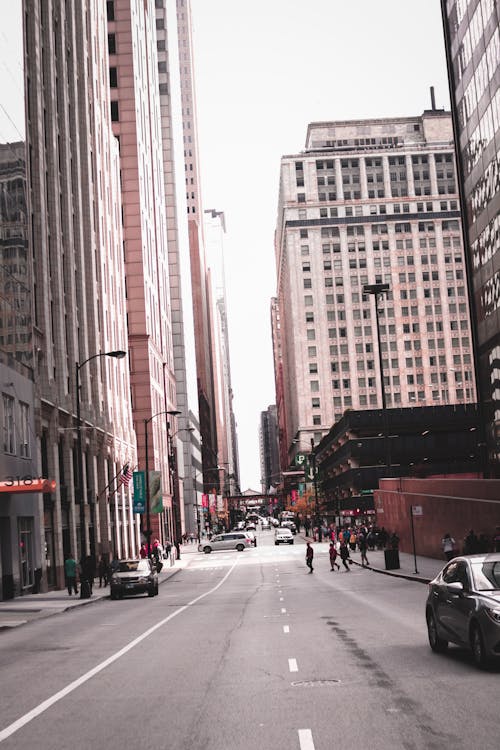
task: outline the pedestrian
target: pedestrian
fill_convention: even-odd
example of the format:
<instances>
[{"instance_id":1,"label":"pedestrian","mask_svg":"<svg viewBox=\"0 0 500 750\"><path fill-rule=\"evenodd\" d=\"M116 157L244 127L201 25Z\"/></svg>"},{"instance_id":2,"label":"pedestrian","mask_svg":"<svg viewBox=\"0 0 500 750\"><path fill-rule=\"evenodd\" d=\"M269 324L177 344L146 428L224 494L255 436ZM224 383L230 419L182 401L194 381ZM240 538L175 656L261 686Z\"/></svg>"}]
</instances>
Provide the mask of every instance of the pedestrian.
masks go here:
<instances>
[{"instance_id":1,"label":"pedestrian","mask_svg":"<svg viewBox=\"0 0 500 750\"><path fill-rule=\"evenodd\" d=\"M73 589L76 596L77 592L78 593L76 580L77 566L76 560L73 557L71 552L69 552L65 561L65 570L66 584L68 589L68 593L71 597Z\"/></svg>"},{"instance_id":2,"label":"pedestrian","mask_svg":"<svg viewBox=\"0 0 500 750\"><path fill-rule=\"evenodd\" d=\"M496 529L495 534L493 537L493 551L498 552L500 552L500 526L496 526Z\"/></svg>"},{"instance_id":3,"label":"pedestrian","mask_svg":"<svg viewBox=\"0 0 500 750\"><path fill-rule=\"evenodd\" d=\"M361 531L358 538L358 546L361 554L361 558L362 568L369 565L367 558L367 535Z\"/></svg>"},{"instance_id":4,"label":"pedestrian","mask_svg":"<svg viewBox=\"0 0 500 750\"><path fill-rule=\"evenodd\" d=\"M447 561L451 560L455 556L454 549L455 545L455 541L447 531L444 535L441 541L443 552Z\"/></svg>"},{"instance_id":5,"label":"pedestrian","mask_svg":"<svg viewBox=\"0 0 500 750\"><path fill-rule=\"evenodd\" d=\"M336 562L337 556L338 555L335 542L331 540L329 550L330 563L331 565L331 571L334 571L334 568L340 569L340 565Z\"/></svg>"},{"instance_id":6,"label":"pedestrian","mask_svg":"<svg viewBox=\"0 0 500 750\"><path fill-rule=\"evenodd\" d=\"M467 535L464 540L464 554L469 555L476 554L478 551L479 540L472 528Z\"/></svg>"},{"instance_id":7,"label":"pedestrian","mask_svg":"<svg viewBox=\"0 0 500 750\"><path fill-rule=\"evenodd\" d=\"M357 537L355 532L353 528L352 530L349 539L349 544L351 552L356 550L357 538Z\"/></svg>"},{"instance_id":8,"label":"pedestrian","mask_svg":"<svg viewBox=\"0 0 500 750\"><path fill-rule=\"evenodd\" d=\"M310 568L309 573L312 573L314 569L312 564L314 555L314 551L312 547L310 542L307 542L306 549L306 565Z\"/></svg>"},{"instance_id":9,"label":"pedestrian","mask_svg":"<svg viewBox=\"0 0 500 750\"><path fill-rule=\"evenodd\" d=\"M86 582L88 586L88 591L90 597L92 592L95 575L95 568L93 558L89 555L84 558L81 567L81 571L82 583Z\"/></svg>"},{"instance_id":10,"label":"pedestrian","mask_svg":"<svg viewBox=\"0 0 500 750\"><path fill-rule=\"evenodd\" d=\"M101 588L102 586L106 587L108 583L108 566L107 561L104 555L101 555L98 565L99 587Z\"/></svg>"},{"instance_id":11,"label":"pedestrian","mask_svg":"<svg viewBox=\"0 0 500 750\"><path fill-rule=\"evenodd\" d=\"M347 562L350 558L349 548L345 539L343 539L340 545L340 555L343 565L347 572L351 572L349 566Z\"/></svg>"}]
</instances>

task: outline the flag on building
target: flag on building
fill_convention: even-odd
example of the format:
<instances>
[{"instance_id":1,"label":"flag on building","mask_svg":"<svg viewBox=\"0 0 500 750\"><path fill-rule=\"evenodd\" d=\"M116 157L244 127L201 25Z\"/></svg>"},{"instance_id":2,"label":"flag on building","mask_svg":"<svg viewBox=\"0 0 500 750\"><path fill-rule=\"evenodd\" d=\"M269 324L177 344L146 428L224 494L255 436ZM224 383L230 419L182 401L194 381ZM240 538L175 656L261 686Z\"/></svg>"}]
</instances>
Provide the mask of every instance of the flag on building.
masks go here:
<instances>
[{"instance_id":1,"label":"flag on building","mask_svg":"<svg viewBox=\"0 0 500 750\"><path fill-rule=\"evenodd\" d=\"M119 486L121 485L128 486L133 476L133 472L128 463L123 468L120 474L118 482Z\"/></svg>"}]
</instances>

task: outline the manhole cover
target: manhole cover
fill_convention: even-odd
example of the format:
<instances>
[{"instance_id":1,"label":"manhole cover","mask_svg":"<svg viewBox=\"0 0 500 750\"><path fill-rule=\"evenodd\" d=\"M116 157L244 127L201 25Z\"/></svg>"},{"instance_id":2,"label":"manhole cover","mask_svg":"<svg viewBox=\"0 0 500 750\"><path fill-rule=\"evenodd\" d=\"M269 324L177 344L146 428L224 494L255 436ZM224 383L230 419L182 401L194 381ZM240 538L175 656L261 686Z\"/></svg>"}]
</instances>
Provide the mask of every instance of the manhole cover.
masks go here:
<instances>
[{"instance_id":1,"label":"manhole cover","mask_svg":"<svg viewBox=\"0 0 500 750\"><path fill-rule=\"evenodd\" d=\"M316 687L329 686L334 685L340 683L340 680L334 679L321 679L319 680L308 680L292 682L292 686L297 687Z\"/></svg>"}]
</instances>

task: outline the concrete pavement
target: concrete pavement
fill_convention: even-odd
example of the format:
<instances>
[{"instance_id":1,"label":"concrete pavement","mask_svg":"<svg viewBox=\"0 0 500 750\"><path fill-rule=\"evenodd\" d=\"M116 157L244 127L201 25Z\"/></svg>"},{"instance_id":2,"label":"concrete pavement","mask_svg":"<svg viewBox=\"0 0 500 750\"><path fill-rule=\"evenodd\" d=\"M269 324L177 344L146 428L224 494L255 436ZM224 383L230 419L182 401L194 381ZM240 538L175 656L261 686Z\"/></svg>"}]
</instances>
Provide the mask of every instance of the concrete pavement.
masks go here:
<instances>
[{"instance_id":1,"label":"concrete pavement","mask_svg":"<svg viewBox=\"0 0 500 750\"><path fill-rule=\"evenodd\" d=\"M0 630L21 626L33 620L43 618L62 613L71 609L96 603L109 598L110 591L109 586L99 588L98 583L94 583L92 596L88 599L80 599L79 594L69 596L66 589L62 590L55 590L38 594L29 594L4 601L0 601ZM158 578L160 585L168 580L182 569L188 566L193 557L193 553L197 552L197 545L181 545L181 556L170 565L166 559Z\"/></svg>"},{"instance_id":2,"label":"concrete pavement","mask_svg":"<svg viewBox=\"0 0 500 750\"><path fill-rule=\"evenodd\" d=\"M88 599L80 599L78 595L69 596L66 589L37 594L31 594L0 602L0 629L17 627L33 620L56 615L77 607L92 604L109 598L109 586L101 588L94 584L92 597ZM395 570L385 570L384 550L374 550L367 553L369 564L367 568L375 572L427 584L444 567L445 561L420 556L416 556L416 567L414 556L403 552L399 552L400 568ZM181 545L181 557L170 565L164 560L164 566L159 575L159 584L162 584L182 569L188 566L197 553L197 544ZM350 552L354 565L361 565L360 552ZM326 552L329 542L321 542ZM303 539L308 540L303 534L299 534ZM320 543L312 542L316 548Z\"/></svg>"}]
</instances>

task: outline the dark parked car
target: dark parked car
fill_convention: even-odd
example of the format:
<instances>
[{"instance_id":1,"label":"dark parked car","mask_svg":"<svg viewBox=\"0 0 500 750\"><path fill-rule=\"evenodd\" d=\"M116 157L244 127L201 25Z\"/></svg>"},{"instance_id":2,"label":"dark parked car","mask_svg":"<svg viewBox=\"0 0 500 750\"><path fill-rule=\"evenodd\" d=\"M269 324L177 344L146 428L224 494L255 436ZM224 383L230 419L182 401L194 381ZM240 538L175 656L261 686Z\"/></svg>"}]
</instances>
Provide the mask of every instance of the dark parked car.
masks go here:
<instances>
[{"instance_id":1,"label":"dark parked car","mask_svg":"<svg viewBox=\"0 0 500 750\"><path fill-rule=\"evenodd\" d=\"M158 577L155 565L149 559L128 559L119 561L111 576L110 585L110 591L111 599L121 598L125 595L131 595L141 593L147 593L150 598L158 594Z\"/></svg>"},{"instance_id":2,"label":"dark parked car","mask_svg":"<svg viewBox=\"0 0 500 750\"><path fill-rule=\"evenodd\" d=\"M500 553L456 557L450 561L430 584L426 607L426 614L429 642L434 652L444 652L450 642L471 649L475 663L481 668L494 659L500 660Z\"/></svg>"}]
</instances>

